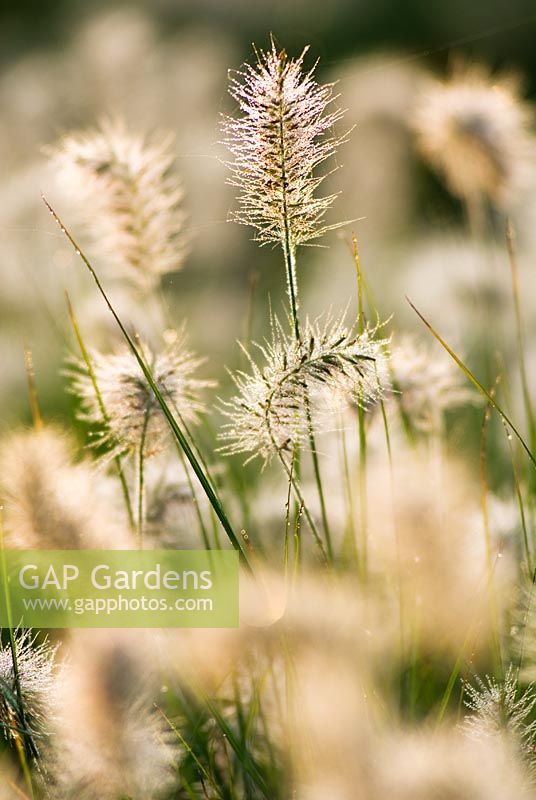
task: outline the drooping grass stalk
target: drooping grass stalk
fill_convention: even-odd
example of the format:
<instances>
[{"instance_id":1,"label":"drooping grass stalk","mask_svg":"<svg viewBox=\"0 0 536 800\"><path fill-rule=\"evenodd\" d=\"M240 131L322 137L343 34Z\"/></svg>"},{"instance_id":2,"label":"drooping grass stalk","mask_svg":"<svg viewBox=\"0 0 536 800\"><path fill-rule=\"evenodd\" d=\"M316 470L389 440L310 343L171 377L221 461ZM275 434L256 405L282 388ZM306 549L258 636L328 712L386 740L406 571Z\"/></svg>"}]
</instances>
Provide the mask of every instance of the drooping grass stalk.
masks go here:
<instances>
[{"instance_id":1,"label":"drooping grass stalk","mask_svg":"<svg viewBox=\"0 0 536 800\"><path fill-rule=\"evenodd\" d=\"M287 464L280 446L278 445L272 428L269 413L266 417L268 431L273 448L293 489L301 509L305 515L314 538L319 548L324 561L328 563L330 562L316 525L302 495L299 483L300 455L299 448L295 448L293 455L293 461L292 468Z\"/></svg>"},{"instance_id":2,"label":"drooping grass stalk","mask_svg":"<svg viewBox=\"0 0 536 800\"><path fill-rule=\"evenodd\" d=\"M73 247L76 253L81 259L93 278L101 295L140 367L175 437L183 450L205 492L233 547L238 551L241 562L251 572L251 568L248 559L234 531L223 507L213 489L210 477L204 470L180 427L154 379L151 371L143 358L108 297L96 272L86 256L43 195L43 201L60 228Z\"/></svg>"},{"instance_id":3,"label":"drooping grass stalk","mask_svg":"<svg viewBox=\"0 0 536 800\"><path fill-rule=\"evenodd\" d=\"M3 519L3 506L0 506L0 558L2 581L4 589L4 598L8 623L8 631L13 672L17 702L17 715L20 726L14 731L10 731L15 744L25 782L31 799L33 800L34 796L33 784L29 764L29 758L34 754L35 750L32 740L32 735L27 724L25 710L25 705L22 692L17 654L17 646L13 623L11 602L9 588L9 580L5 555Z\"/></svg>"},{"instance_id":4,"label":"drooping grass stalk","mask_svg":"<svg viewBox=\"0 0 536 800\"><path fill-rule=\"evenodd\" d=\"M435 338L444 348L466 376L499 414L519 441L533 465L536 469L536 458L524 439L520 432L511 419L497 401L475 376L438 333L407 297L409 304Z\"/></svg>"},{"instance_id":5,"label":"drooping grass stalk","mask_svg":"<svg viewBox=\"0 0 536 800\"><path fill-rule=\"evenodd\" d=\"M109 419L96 378L91 359L83 338L81 332L69 295L65 292L66 302L69 316L74 333L96 397L104 425L109 426ZM121 487L130 526L133 531L135 527L134 517L128 484L125 476L121 458L119 455L115 455L113 460Z\"/></svg>"},{"instance_id":6,"label":"drooping grass stalk","mask_svg":"<svg viewBox=\"0 0 536 800\"><path fill-rule=\"evenodd\" d=\"M24 359L27 378L28 389L30 408L33 426L37 430L41 430L43 426L42 416L41 415L36 384L33 357L31 350L26 344L24 347Z\"/></svg>"},{"instance_id":7,"label":"drooping grass stalk","mask_svg":"<svg viewBox=\"0 0 536 800\"><path fill-rule=\"evenodd\" d=\"M287 497L285 505L285 526L284 549L284 570L285 586L289 586L290 567L291 529L292 527L293 549L292 582L294 581L299 570L300 558L300 538L299 534L301 517L303 512L303 508L298 499L295 500L294 517L293 520L291 511L294 483L299 483L299 477L297 468L298 464L298 452L296 447L293 452L288 479L288 484Z\"/></svg>"}]
</instances>

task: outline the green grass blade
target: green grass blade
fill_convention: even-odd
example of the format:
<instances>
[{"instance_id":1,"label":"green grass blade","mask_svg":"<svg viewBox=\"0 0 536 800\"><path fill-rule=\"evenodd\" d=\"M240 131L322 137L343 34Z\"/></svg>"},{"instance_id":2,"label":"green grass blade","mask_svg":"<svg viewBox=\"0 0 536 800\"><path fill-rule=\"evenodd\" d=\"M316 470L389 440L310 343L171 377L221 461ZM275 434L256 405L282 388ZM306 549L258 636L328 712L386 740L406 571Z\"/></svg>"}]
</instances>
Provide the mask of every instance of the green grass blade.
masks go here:
<instances>
[{"instance_id":1,"label":"green grass blade","mask_svg":"<svg viewBox=\"0 0 536 800\"><path fill-rule=\"evenodd\" d=\"M215 702L210 698L206 696L204 698L207 708L225 737L244 770L253 781L260 792L267 798L272 798L273 794L267 783L263 773L253 759L248 749L243 745L233 729L226 720Z\"/></svg>"},{"instance_id":2,"label":"green grass blade","mask_svg":"<svg viewBox=\"0 0 536 800\"><path fill-rule=\"evenodd\" d=\"M114 308L105 291L97 274L88 259L43 195L43 202L76 252L83 262L93 278L101 295L138 363L161 409L169 424L173 434L186 456L232 545L238 552L242 564L251 572L251 567L221 503L213 490L211 480L206 474L176 420L154 379L152 373Z\"/></svg>"},{"instance_id":3,"label":"green grass blade","mask_svg":"<svg viewBox=\"0 0 536 800\"><path fill-rule=\"evenodd\" d=\"M480 382L421 313L410 300L406 297L408 303L435 338L442 346L456 363L466 376L499 414L517 438L529 457L534 467L536 468L536 459L523 437L510 418L492 395Z\"/></svg>"},{"instance_id":4,"label":"green grass blade","mask_svg":"<svg viewBox=\"0 0 536 800\"><path fill-rule=\"evenodd\" d=\"M31 414L33 425L36 430L42 430L43 424L38 397L32 351L26 343L24 346L24 359L27 378L28 391Z\"/></svg>"},{"instance_id":5,"label":"green grass blade","mask_svg":"<svg viewBox=\"0 0 536 800\"><path fill-rule=\"evenodd\" d=\"M192 748L183 736L176 725L171 720L159 706L156 706L157 709L176 736L181 744L193 760L200 774L211 786L214 791L216 796L219 800L223 800L223 797L213 779L204 766Z\"/></svg>"}]
</instances>

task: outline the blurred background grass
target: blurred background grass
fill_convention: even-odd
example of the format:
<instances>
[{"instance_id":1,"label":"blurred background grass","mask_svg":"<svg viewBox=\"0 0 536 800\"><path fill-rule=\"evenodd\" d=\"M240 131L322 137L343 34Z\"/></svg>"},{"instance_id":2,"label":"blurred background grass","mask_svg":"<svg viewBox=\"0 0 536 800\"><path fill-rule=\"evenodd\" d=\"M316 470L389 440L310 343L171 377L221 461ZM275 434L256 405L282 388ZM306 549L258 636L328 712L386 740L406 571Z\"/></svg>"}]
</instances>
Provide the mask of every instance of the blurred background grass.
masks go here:
<instances>
[{"instance_id":1,"label":"blurred background grass","mask_svg":"<svg viewBox=\"0 0 536 800\"><path fill-rule=\"evenodd\" d=\"M248 54L250 41L263 39L269 30L283 39L289 48L300 48L306 40L325 61L336 61L378 48L389 47L426 51L426 55L442 64L451 46L458 46L475 56L490 60L495 64L514 63L523 69L533 85L536 78L536 53L533 46L536 11L531 0L522 0L486 2L482 0L444 2L420 0L397 2L362 0L333 0L329 3L318 0L222 0L142 0L138 2L115 2L108 0L26 0L22 2L3 2L0 13L1 27L0 36L2 59L6 62L38 47L59 48L66 46L75 28L93 15L115 8L139 9L150 16L163 39L189 27L202 25L229 37L242 55Z\"/></svg>"}]
</instances>

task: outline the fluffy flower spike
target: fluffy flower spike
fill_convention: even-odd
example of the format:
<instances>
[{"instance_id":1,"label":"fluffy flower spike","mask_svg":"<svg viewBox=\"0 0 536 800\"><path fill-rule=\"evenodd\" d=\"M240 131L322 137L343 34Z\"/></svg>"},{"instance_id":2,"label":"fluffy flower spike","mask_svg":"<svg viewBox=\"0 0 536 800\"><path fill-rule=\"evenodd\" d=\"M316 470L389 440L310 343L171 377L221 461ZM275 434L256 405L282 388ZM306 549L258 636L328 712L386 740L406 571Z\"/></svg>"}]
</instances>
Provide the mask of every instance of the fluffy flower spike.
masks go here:
<instances>
[{"instance_id":1,"label":"fluffy flower spike","mask_svg":"<svg viewBox=\"0 0 536 800\"><path fill-rule=\"evenodd\" d=\"M402 410L412 425L419 431L428 433L440 431L445 411L470 403L474 403L479 398L465 384L462 373L454 362L449 357L439 358L431 349L409 336L404 336L391 351L391 365L394 387L400 394L398 399Z\"/></svg>"},{"instance_id":2,"label":"fluffy flower spike","mask_svg":"<svg viewBox=\"0 0 536 800\"><path fill-rule=\"evenodd\" d=\"M110 354L90 353L94 376L102 402L102 408L83 360L76 360L70 374L72 378L71 392L81 399L82 409L79 418L98 426L103 431L98 441L105 444L112 455L143 448L146 457L154 455L163 449L168 433L168 423L134 356L126 346ZM196 423L204 407L199 395L202 389L212 386L212 382L195 378L194 373L205 360L195 356L184 347L184 336L156 354L146 345L140 346L156 382L165 398L185 422Z\"/></svg>"},{"instance_id":3,"label":"fluffy flower spike","mask_svg":"<svg viewBox=\"0 0 536 800\"><path fill-rule=\"evenodd\" d=\"M349 402L367 406L379 399L388 383L385 350L387 341L374 339L374 330L357 335L345 326L343 318L333 321L329 317L323 320L306 321L301 342L287 335L277 319L272 323L272 340L258 346L265 363L262 368L257 365L250 354L246 352L251 368L249 375L241 371L232 377L239 392L233 399L224 404L224 413L230 421L224 426L222 438L226 443L223 449L226 453L249 453L249 461L257 455L267 461L274 455L306 443L308 431L307 408L310 399L314 403L315 427L320 427L342 406Z\"/></svg>"},{"instance_id":4,"label":"fluffy flower spike","mask_svg":"<svg viewBox=\"0 0 536 800\"><path fill-rule=\"evenodd\" d=\"M485 680L476 676L476 685L465 683L466 698L465 704L472 714L466 718L464 725L466 733L473 738L478 739L506 737L517 750L525 764L533 781L536 781L536 760L534 756L536 737L536 722L533 717L536 706L536 691L533 685L523 691L519 690L516 670L510 665L502 682L498 682L487 675Z\"/></svg>"},{"instance_id":5,"label":"fluffy flower spike","mask_svg":"<svg viewBox=\"0 0 536 800\"><path fill-rule=\"evenodd\" d=\"M506 76L494 80L481 66L459 69L450 80L436 83L422 100L418 109L415 121L418 143L424 155L443 176L451 191L465 199L486 196L501 203L515 185L526 161L528 146L528 126L533 115L528 106L521 100L516 82Z\"/></svg>"},{"instance_id":6,"label":"fluffy flower spike","mask_svg":"<svg viewBox=\"0 0 536 800\"><path fill-rule=\"evenodd\" d=\"M69 194L82 203L89 230L104 260L112 266L115 276L127 279L140 291L147 292L154 288L163 274L180 269L187 251L187 244L184 232L185 215L181 208L183 193L179 180L173 173L173 157L168 136L156 136L151 140L130 134L122 123L105 120L97 129L66 135L52 156Z\"/></svg>"},{"instance_id":7,"label":"fluffy flower spike","mask_svg":"<svg viewBox=\"0 0 536 800\"><path fill-rule=\"evenodd\" d=\"M239 209L231 216L235 221L256 228L256 238L261 244L281 243L287 250L320 237L327 231L340 225L326 225L322 219L337 195L316 196L316 191L326 177L315 174L319 165L334 154L346 137L337 138L329 133L342 116L342 110L326 111L334 99L333 84L319 85L314 78L314 66L308 73L302 70L307 47L298 59L289 59L284 50L278 51L272 38L271 50L256 52L258 62L253 66L247 64L230 79L230 94L238 104L241 115L238 119L224 115L222 125L226 144L235 159L228 164L233 174L229 182L240 190Z\"/></svg>"},{"instance_id":8,"label":"fluffy flower spike","mask_svg":"<svg viewBox=\"0 0 536 800\"><path fill-rule=\"evenodd\" d=\"M35 635L28 628L16 636L17 657L20 685L26 721L29 729L34 733L44 733L45 723L52 712L55 700L55 659L57 648L46 641L36 646ZM16 702L17 695L11 650L9 643L4 647L0 647L0 727L5 738L13 737L19 723Z\"/></svg>"}]
</instances>

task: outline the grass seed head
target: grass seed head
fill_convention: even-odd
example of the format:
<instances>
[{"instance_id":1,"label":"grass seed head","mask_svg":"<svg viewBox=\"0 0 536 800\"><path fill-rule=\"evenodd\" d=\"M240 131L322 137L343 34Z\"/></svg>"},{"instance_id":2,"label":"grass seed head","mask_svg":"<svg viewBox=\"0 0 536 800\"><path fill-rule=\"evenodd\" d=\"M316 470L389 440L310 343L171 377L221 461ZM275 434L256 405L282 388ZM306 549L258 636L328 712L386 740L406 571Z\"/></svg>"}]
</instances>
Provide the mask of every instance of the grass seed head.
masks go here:
<instances>
[{"instance_id":1,"label":"grass seed head","mask_svg":"<svg viewBox=\"0 0 536 800\"><path fill-rule=\"evenodd\" d=\"M475 394L468 388L466 380L457 365L445 354L434 352L428 347L406 335L398 344L392 346L391 357L391 365L395 390L400 392L399 400L412 425L418 430L424 432L440 432L444 412L475 400Z\"/></svg>"},{"instance_id":2,"label":"grass seed head","mask_svg":"<svg viewBox=\"0 0 536 800\"><path fill-rule=\"evenodd\" d=\"M107 456L135 450L142 446L146 457L157 454L165 447L169 433L168 423L134 355L128 347L124 346L109 354L94 352L89 354L102 405L97 396L93 382L83 361L76 360L70 372L72 379L71 390L81 401L80 418L97 426L102 431L96 442L107 447ZM199 396L202 389L214 385L209 381L194 378L194 374L203 361L187 350L182 337L159 352L153 352L147 345L141 344L141 350L160 390L166 401L182 420L188 423L195 423L205 408Z\"/></svg>"},{"instance_id":3,"label":"grass seed head","mask_svg":"<svg viewBox=\"0 0 536 800\"><path fill-rule=\"evenodd\" d=\"M97 500L100 491L99 478L91 463L77 459L75 440L57 427L46 426L40 430L33 429L15 433L5 439L0 448L0 492L3 498L7 541L9 546L21 549L71 549L105 547L112 540L120 547L129 539L119 526L101 508Z\"/></svg>"},{"instance_id":4,"label":"grass seed head","mask_svg":"<svg viewBox=\"0 0 536 800\"><path fill-rule=\"evenodd\" d=\"M466 200L485 196L502 203L527 158L528 126L532 116L527 105L520 99L517 84L507 77L493 78L484 68L473 66L460 69L448 80L434 84L418 106L414 123L420 149L431 165L443 175L450 190Z\"/></svg>"},{"instance_id":5,"label":"grass seed head","mask_svg":"<svg viewBox=\"0 0 536 800\"><path fill-rule=\"evenodd\" d=\"M239 108L240 115L236 117L224 116L222 122L226 145L235 159L227 164L231 171L230 183L239 190L239 207L232 217L234 221L256 228L256 238L261 244L280 243L287 247L302 244L318 238L334 226L325 224L324 217L336 195L316 196L325 176L317 173L318 166L335 154L345 137L338 138L331 133L332 127L343 117L340 110L328 110L334 100L333 84L319 85L314 78L314 68L306 72L303 65L306 49L298 59L290 59L284 50L279 51L272 39L271 49L257 52L257 63L253 66L246 64L240 72L232 73L229 91Z\"/></svg>"},{"instance_id":6,"label":"grass seed head","mask_svg":"<svg viewBox=\"0 0 536 800\"><path fill-rule=\"evenodd\" d=\"M97 251L113 269L112 274L128 281L144 294L157 286L161 275L181 269L187 250L187 243L184 231L185 215L182 209L183 191L179 180L173 172L174 159L171 151L169 136L156 135L152 140L128 133L123 122L104 120L96 130L66 134L51 156L70 197L80 203Z\"/></svg>"},{"instance_id":7,"label":"grass seed head","mask_svg":"<svg viewBox=\"0 0 536 800\"><path fill-rule=\"evenodd\" d=\"M267 462L275 454L285 451L292 452L294 448L306 443L308 430L307 403L312 402L315 428L324 427L341 405L354 402L366 407L379 400L388 384L385 349L387 341L375 339L373 330L358 334L346 327L343 317L337 320L326 318L306 321L301 342L288 335L276 319L272 325L272 339L257 347L265 363L260 368L249 353L250 373L241 372L233 376L238 392L234 398L224 404L223 410L229 421L223 428L222 437L225 453L247 453L251 459L258 455Z\"/></svg>"},{"instance_id":8,"label":"grass seed head","mask_svg":"<svg viewBox=\"0 0 536 800\"><path fill-rule=\"evenodd\" d=\"M179 755L173 743L174 738L165 721L153 707L158 694L157 669L148 654L154 655L154 648L150 637L145 641L143 632L113 631L83 630L72 635L69 661L65 667L61 701L51 762L60 797L100 798L110 800L124 795L137 800L156 799L170 789L174 781L173 765Z\"/></svg>"},{"instance_id":9,"label":"grass seed head","mask_svg":"<svg viewBox=\"0 0 536 800\"><path fill-rule=\"evenodd\" d=\"M488 675L484 680L477 676L474 682L465 682L465 704L471 713L465 720L463 727L466 733L473 739L502 738L513 747L527 768L533 781L536 779L536 759L534 755L536 740L536 723L533 718L536 705L536 692L533 685L520 691L518 684L518 674L511 664L502 681L498 681Z\"/></svg>"},{"instance_id":10,"label":"grass seed head","mask_svg":"<svg viewBox=\"0 0 536 800\"><path fill-rule=\"evenodd\" d=\"M45 641L37 645L31 630L26 629L15 635L18 671L25 719L28 729L39 737L47 732L51 715L55 713L56 695L56 668L55 659L57 648ZM0 644L0 723L2 735L7 739L14 738L15 731L21 722L18 707L18 699L10 645L6 644L3 648Z\"/></svg>"}]
</instances>

